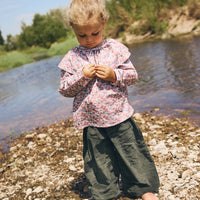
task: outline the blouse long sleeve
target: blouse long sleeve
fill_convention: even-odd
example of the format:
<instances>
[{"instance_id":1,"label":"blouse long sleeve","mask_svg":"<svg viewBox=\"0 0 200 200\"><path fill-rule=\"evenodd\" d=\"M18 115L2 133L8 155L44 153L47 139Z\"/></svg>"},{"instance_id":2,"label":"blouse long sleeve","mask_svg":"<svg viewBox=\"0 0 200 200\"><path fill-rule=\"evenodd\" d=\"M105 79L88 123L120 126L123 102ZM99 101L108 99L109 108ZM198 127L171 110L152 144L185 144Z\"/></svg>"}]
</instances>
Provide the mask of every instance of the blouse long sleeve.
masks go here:
<instances>
[{"instance_id":1,"label":"blouse long sleeve","mask_svg":"<svg viewBox=\"0 0 200 200\"><path fill-rule=\"evenodd\" d=\"M134 84L138 79L138 75L136 70L130 60L129 59L124 62L124 63L119 65L117 69L114 69L116 76L117 79L115 84L119 86L120 87L128 86Z\"/></svg>"},{"instance_id":2,"label":"blouse long sleeve","mask_svg":"<svg viewBox=\"0 0 200 200\"><path fill-rule=\"evenodd\" d=\"M66 97L74 97L89 83L91 79L87 77L84 76L82 70L82 63L78 62L76 62L77 60L76 52L72 49L67 53L59 64L58 66L61 70L61 75L59 91L61 94L62 95Z\"/></svg>"},{"instance_id":3,"label":"blouse long sleeve","mask_svg":"<svg viewBox=\"0 0 200 200\"><path fill-rule=\"evenodd\" d=\"M109 60L114 60L113 64L114 64L112 68L113 68L117 79L115 83L111 83L119 87L125 87L133 84L138 80L138 76L137 72L130 59L131 55L131 54L128 48L124 45L112 39L110 41L112 44L108 49L109 52L106 52L105 56L107 55L109 56L107 56Z\"/></svg>"},{"instance_id":4,"label":"blouse long sleeve","mask_svg":"<svg viewBox=\"0 0 200 200\"><path fill-rule=\"evenodd\" d=\"M59 92L64 96L67 97L74 97L88 84L91 79L84 76L82 72L81 72L74 74L70 74L69 72L62 70L61 71L61 76Z\"/></svg>"}]
</instances>

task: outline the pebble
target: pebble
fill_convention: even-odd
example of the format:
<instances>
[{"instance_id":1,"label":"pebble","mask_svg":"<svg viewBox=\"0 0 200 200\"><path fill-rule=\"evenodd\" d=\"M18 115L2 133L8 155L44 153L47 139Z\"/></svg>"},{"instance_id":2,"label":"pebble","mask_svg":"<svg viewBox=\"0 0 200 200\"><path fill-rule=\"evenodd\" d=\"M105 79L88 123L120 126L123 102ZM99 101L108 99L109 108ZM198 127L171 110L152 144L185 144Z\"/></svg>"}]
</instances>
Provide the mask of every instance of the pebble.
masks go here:
<instances>
[{"instance_id":1,"label":"pebble","mask_svg":"<svg viewBox=\"0 0 200 200\"><path fill-rule=\"evenodd\" d=\"M28 147L28 148L33 149L34 149L35 145L35 143L33 142L29 142Z\"/></svg>"},{"instance_id":2,"label":"pebble","mask_svg":"<svg viewBox=\"0 0 200 200\"><path fill-rule=\"evenodd\" d=\"M151 146L156 146L157 143L156 139L153 139L147 143Z\"/></svg>"},{"instance_id":3,"label":"pebble","mask_svg":"<svg viewBox=\"0 0 200 200\"><path fill-rule=\"evenodd\" d=\"M154 154L156 155L161 154L165 155L168 154L168 148L166 146L164 141L160 141L158 144L153 147Z\"/></svg>"},{"instance_id":4,"label":"pebble","mask_svg":"<svg viewBox=\"0 0 200 200\"><path fill-rule=\"evenodd\" d=\"M36 193L41 193L43 190L44 189L40 186L39 185L36 189L35 188L33 192Z\"/></svg>"},{"instance_id":5,"label":"pebble","mask_svg":"<svg viewBox=\"0 0 200 200\"><path fill-rule=\"evenodd\" d=\"M17 146L14 146L10 148L10 151L13 152L17 150Z\"/></svg>"},{"instance_id":6,"label":"pebble","mask_svg":"<svg viewBox=\"0 0 200 200\"><path fill-rule=\"evenodd\" d=\"M40 134L36 137L39 139L44 139L48 136L45 134Z\"/></svg>"},{"instance_id":7,"label":"pebble","mask_svg":"<svg viewBox=\"0 0 200 200\"><path fill-rule=\"evenodd\" d=\"M192 178L198 181L200 181L200 172L198 172L198 173L192 176Z\"/></svg>"},{"instance_id":8,"label":"pebble","mask_svg":"<svg viewBox=\"0 0 200 200\"><path fill-rule=\"evenodd\" d=\"M28 196L32 193L32 189L30 187L28 190L27 188L26 195L27 196Z\"/></svg>"},{"instance_id":9,"label":"pebble","mask_svg":"<svg viewBox=\"0 0 200 200\"><path fill-rule=\"evenodd\" d=\"M67 180L67 182L70 182L74 180L74 177L69 177Z\"/></svg>"},{"instance_id":10,"label":"pebble","mask_svg":"<svg viewBox=\"0 0 200 200\"><path fill-rule=\"evenodd\" d=\"M74 161L76 159L74 158L69 158L66 156L65 158L64 156L64 161L62 162L70 163Z\"/></svg>"},{"instance_id":11,"label":"pebble","mask_svg":"<svg viewBox=\"0 0 200 200\"><path fill-rule=\"evenodd\" d=\"M70 165L69 168L69 170L74 171L78 170L72 165Z\"/></svg>"},{"instance_id":12,"label":"pebble","mask_svg":"<svg viewBox=\"0 0 200 200\"><path fill-rule=\"evenodd\" d=\"M191 176L193 173L194 172L190 169L188 169L182 173L182 179L186 179L187 177L191 177Z\"/></svg>"},{"instance_id":13,"label":"pebble","mask_svg":"<svg viewBox=\"0 0 200 200\"><path fill-rule=\"evenodd\" d=\"M150 128L150 130L159 129L161 127L158 125L151 125Z\"/></svg>"},{"instance_id":14,"label":"pebble","mask_svg":"<svg viewBox=\"0 0 200 200\"><path fill-rule=\"evenodd\" d=\"M28 134L24 137L27 139L33 139L36 134L35 131L34 133Z\"/></svg>"},{"instance_id":15,"label":"pebble","mask_svg":"<svg viewBox=\"0 0 200 200\"><path fill-rule=\"evenodd\" d=\"M10 149L8 156L4 155L0 166L0 199L25 199L29 200L62 199L76 200L85 198L88 199L88 191L86 181L83 174L84 170L83 164L82 153L83 146L82 141L82 130L76 130L72 127L66 126L73 123L66 120L60 123L56 123L36 130L32 133L28 133L23 137L16 141ZM199 139L200 129L193 126L184 119L165 119L146 113L137 113L133 116L135 120L141 128L155 162L160 179L161 184L159 192L159 200L200 200L200 159L199 155L200 149L200 141Z\"/></svg>"}]
</instances>

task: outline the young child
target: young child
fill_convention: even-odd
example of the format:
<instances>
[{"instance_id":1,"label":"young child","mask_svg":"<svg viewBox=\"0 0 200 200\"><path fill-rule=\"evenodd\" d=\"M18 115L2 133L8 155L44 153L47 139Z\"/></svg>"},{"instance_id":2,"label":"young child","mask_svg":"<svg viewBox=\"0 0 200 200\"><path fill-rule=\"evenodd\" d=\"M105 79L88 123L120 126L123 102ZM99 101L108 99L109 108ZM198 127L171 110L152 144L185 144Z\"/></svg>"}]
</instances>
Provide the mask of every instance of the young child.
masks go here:
<instances>
[{"instance_id":1,"label":"young child","mask_svg":"<svg viewBox=\"0 0 200 200\"><path fill-rule=\"evenodd\" d=\"M137 73L129 58L130 54L128 48L122 44L112 39L103 40L102 34L108 14L106 12L104 3L100 0L72 0L68 13L68 21L72 27L78 40L80 45L70 50L61 61L59 65L61 72L60 93L66 97L74 97L73 108L74 126L79 129L83 129L83 153L85 174L88 182L89 190L93 199L98 200L104 200L115 199L120 196L119 181L119 175L121 177L123 192L128 198L137 198L142 197L143 200L157 200L155 193L158 193L159 184L159 180L154 162L145 143L140 129L131 117L133 114L133 109L128 102L127 97L127 87L135 82L138 77Z\"/></svg>"}]
</instances>

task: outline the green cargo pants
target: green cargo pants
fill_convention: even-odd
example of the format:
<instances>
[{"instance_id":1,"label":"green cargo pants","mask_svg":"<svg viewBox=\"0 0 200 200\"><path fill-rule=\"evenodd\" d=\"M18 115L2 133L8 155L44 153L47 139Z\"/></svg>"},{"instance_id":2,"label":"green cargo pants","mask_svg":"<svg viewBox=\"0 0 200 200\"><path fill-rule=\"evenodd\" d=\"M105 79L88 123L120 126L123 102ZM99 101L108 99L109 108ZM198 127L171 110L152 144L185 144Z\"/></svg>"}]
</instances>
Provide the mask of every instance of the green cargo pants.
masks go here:
<instances>
[{"instance_id":1,"label":"green cargo pants","mask_svg":"<svg viewBox=\"0 0 200 200\"><path fill-rule=\"evenodd\" d=\"M156 168L154 162L144 141L141 131L132 118L131 118L113 127L104 128L88 127L84 128L83 139L83 153L85 173L88 183L90 193L93 198L97 200L108 200L120 195L119 180L119 176L121 176L123 194L130 198L137 198L148 192L157 193L159 186L159 180Z\"/></svg>"}]
</instances>

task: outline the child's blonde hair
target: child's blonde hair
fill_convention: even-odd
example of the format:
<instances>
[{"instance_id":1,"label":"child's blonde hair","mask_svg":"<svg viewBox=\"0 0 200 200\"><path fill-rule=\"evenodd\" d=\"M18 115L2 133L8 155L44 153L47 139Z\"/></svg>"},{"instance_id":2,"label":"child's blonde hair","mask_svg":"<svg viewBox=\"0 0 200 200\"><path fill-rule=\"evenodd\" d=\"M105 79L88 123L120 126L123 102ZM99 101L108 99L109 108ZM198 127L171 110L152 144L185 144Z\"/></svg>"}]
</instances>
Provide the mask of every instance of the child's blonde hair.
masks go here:
<instances>
[{"instance_id":1,"label":"child's blonde hair","mask_svg":"<svg viewBox=\"0 0 200 200\"><path fill-rule=\"evenodd\" d=\"M80 25L86 25L90 23L95 23L104 22L109 16L106 10L104 1L102 0L72 0L72 1L69 8L67 10L65 14L65 25L67 26Z\"/></svg>"}]
</instances>

